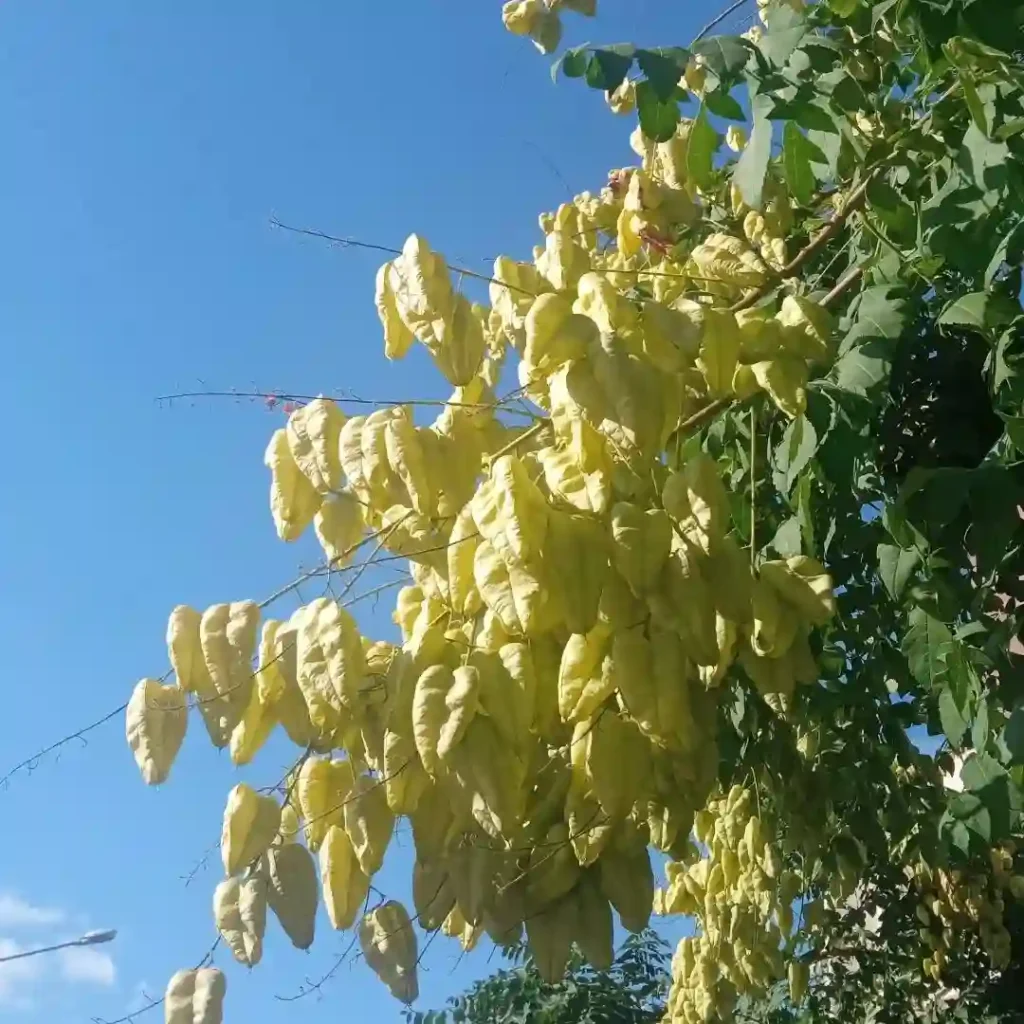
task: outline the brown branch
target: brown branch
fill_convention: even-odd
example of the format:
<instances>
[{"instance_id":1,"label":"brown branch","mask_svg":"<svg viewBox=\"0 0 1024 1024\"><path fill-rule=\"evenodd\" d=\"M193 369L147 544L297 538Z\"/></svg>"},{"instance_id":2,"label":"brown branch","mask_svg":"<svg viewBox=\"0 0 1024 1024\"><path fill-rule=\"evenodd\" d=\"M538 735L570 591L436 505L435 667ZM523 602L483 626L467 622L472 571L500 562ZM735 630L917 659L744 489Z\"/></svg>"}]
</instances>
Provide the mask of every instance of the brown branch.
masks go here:
<instances>
[{"instance_id":1,"label":"brown branch","mask_svg":"<svg viewBox=\"0 0 1024 1024\"><path fill-rule=\"evenodd\" d=\"M863 270L860 266L852 270L845 276L825 295L821 301L821 305L828 307L836 302L845 295L846 292L859 282L863 275Z\"/></svg>"}]
</instances>

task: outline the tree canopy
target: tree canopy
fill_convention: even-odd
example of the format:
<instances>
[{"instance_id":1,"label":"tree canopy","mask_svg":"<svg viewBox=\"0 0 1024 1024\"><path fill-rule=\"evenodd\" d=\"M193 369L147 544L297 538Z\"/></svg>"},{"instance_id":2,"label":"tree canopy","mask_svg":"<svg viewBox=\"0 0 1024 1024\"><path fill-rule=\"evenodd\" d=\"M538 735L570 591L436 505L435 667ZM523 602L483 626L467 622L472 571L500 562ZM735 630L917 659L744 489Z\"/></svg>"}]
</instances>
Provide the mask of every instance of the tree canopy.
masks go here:
<instances>
[{"instance_id":1,"label":"tree canopy","mask_svg":"<svg viewBox=\"0 0 1024 1024\"><path fill-rule=\"evenodd\" d=\"M416 402L361 412L325 396L296 409L266 447L272 519L285 542L312 527L323 546L325 595L273 619L253 600L172 610L167 637L173 676L140 681L128 708L127 735L146 783L165 781L191 716L242 765L280 725L302 753L275 792L236 786L227 799L215 912L222 939L242 964L259 961L268 904L296 946L309 946L320 899L335 929L356 929L365 961L404 1003L417 999L418 932L443 932L470 950L484 935L505 948L526 942L542 981L555 983L578 954L600 972L613 964L613 920L639 934L656 914L691 916L696 931L675 950L665 1018L685 1023L722 1020L785 989L787 1006L836 1019L874 999L873 1020L929 1019L955 990L957 1012L966 1014L1014 960L1013 922L1024 887L1019 844L1024 773L1024 680L1010 644L1021 633L1024 400L1021 263L1024 252L1024 4L1011 0L783 0L759 4L762 24L739 36L706 36L685 47L583 46L560 53L551 72L603 92L612 111L639 121L630 138L638 160L540 218L541 240L530 259L497 258L483 303L464 286L471 275L414 234L377 275L376 298L388 360L422 344L453 391L432 421ZM400 639L366 638L348 608L365 573L384 561L408 566L393 612ZM555 54L563 15L594 15L594 0L518 0L503 7L505 27ZM223 978L183 971L168 990L168 1021L218 1021ZM416 855L409 902L373 886L399 818L410 823Z\"/></svg>"}]
</instances>

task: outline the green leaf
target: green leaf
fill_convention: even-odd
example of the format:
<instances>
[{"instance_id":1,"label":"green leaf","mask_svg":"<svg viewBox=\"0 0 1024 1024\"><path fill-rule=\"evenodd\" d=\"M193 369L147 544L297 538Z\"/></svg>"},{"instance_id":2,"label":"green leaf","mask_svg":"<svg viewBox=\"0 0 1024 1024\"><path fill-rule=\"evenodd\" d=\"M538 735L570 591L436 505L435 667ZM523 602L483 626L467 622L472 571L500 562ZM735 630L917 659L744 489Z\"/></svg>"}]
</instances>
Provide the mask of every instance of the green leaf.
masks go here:
<instances>
[{"instance_id":1,"label":"green leaf","mask_svg":"<svg viewBox=\"0 0 1024 1024\"><path fill-rule=\"evenodd\" d=\"M783 134L783 164L786 180L794 197L802 204L808 203L813 195L817 184L816 177L812 168L812 161L822 163L826 160L819 148L809 141L794 122L786 122Z\"/></svg>"},{"instance_id":2,"label":"green leaf","mask_svg":"<svg viewBox=\"0 0 1024 1024\"><path fill-rule=\"evenodd\" d=\"M685 69L690 53L681 47L670 51L638 49L635 55L637 63L660 100L666 101L673 97L678 83Z\"/></svg>"},{"instance_id":3,"label":"green leaf","mask_svg":"<svg viewBox=\"0 0 1024 1024\"><path fill-rule=\"evenodd\" d=\"M589 60L589 43L566 50L552 65L551 72L552 80L556 82L559 72L563 73L568 78L579 78L585 76Z\"/></svg>"},{"instance_id":4,"label":"green leaf","mask_svg":"<svg viewBox=\"0 0 1024 1024\"><path fill-rule=\"evenodd\" d=\"M720 117L730 120L745 121L746 115L737 100L729 93L719 89L703 94L703 105L712 113Z\"/></svg>"},{"instance_id":5,"label":"green leaf","mask_svg":"<svg viewBox=\"0 0 1024 1024\"><path fill-rule=\"evenodd\" d=\"M763 11L767 29L757 45L760 51L768 61L779 67L784 66L811 28L804 13L787 4L778 3L770 5Z\"/></svg>"},{"instance_id":6,"label":"green leaf","mask_svg":"<svg viewBox=\"0 0 1024 1024\"><path fill-rule=\"evenodd\" d=\"M840 347L840 357L832 371L837 384L843 390L866 396L888 378L896 342L910 321L912 308L901 286L875 285L864 290L858 299L854 311L855 319Z\"/></svg>"},{"instance_id":7,"label":"green leaf","mask_svg":"<svg viewBox=\"0 0 1024 1024\"><path fill-rule=\"evenodd\" d=\"M921 562L921 554L914 548L909 549L883 543L878 545L877 550L880 577L890 596L895 600L900 599L910 578Z\"/></svg>"},{"instance_id":8,"label":"green leaf","mask_svg":"<svg viewBox=\"0 0 1024 1024\"><path fill-rule=\"evenodd\" d=\"M1004 295L981 292L973 292L959 297L943 310L936 322L943 325L956 325L969 327L984 332L991 330L998 330L1010 323L1020 312L1020 305Z\"/></svg>"},{"instance_id":9,"label":"green leaf","mask_svg":"<svg viewBox=\"0 0 1024 1024\"><path fill-rule=\"evenodd\" d=\"M737 162L733 175L733 182L739 190L744 202L753 209L760 209L765 179L771 154L772 126L765 113L765 98L760 96L754 99L754 116L753 129L747 145Z\"/></svg>"},{"instance_id":10,"label":"green leaf","mask_svg":"<svg viewBox=\"0 0 1024 1024\"><path fill-rule=\"evenodd\" d=\"M635 52L632 46L625 45L613 47L598 48L593 50L585 72L586 81L591 87L611 92L618 88L625 78L632 66Z\"/></svg>"},{"instance_id":11,"label":"green leaf","mask_svg":"<svg viewBox=\"0 0 1024 1024\"><path fill-rule=\"evenodd\" d=\"M1003 738L1004 742L1010 753L1011 759L1011 764L1016 765L1024 764L1024 707L1018 707L1012 713L1005 727Z\"/></svg>"},{"instance_id":12,"label":"green leaf","mask_svg":"<svg viewBox=\"0 0 1024 1024\"><path fill-rule=\"evenodd\" d=\"M1024 258L1024 217L1023 215L1001 240L986 270L985 279L986 286L991 286L1003 265L1019 266Z\"/></svg>"},{"instance_id":13,"label":"green leaf","mask_svg":"<svg viewBox=\"0 0 1024 1024\"><path fill-rule=\"evenodd\" d=\"M910 627L904 637L902 646L912 675L924 686L935 687L941 684L945 678L946 668L943 656L944 646L951 641L951 633L945 624L931 615L922 608L918 607L912 610L909 617Z\"/></svg>"},{"instance_id":14,"label":"green leaf","mask_svg":"<svg viewBox=\"0 0 1024 1024\"><path fill-rule=\"evenodd\" d=\"M964 136L960 164L981 190L1001 187L1006 175L1006 168L1010 158L1009 150L1005 143L989 140L976 124L972 123Z\"/></svg>"},{"instance_id":15,"label":"green leaf","mask_svg":"<svg viewBox=\"0 0 1024 1024\"><path fill-rule=\"evenodd\" d=\"M939 717L943 732L954 749L959 749L963 738L968 728L968 723L965 716L957 706L956 700L949 689L945 689L939 694L938 705Z\"/></svg>"},{"instance_id":16,"label":"green leaf","mask_svg":"<svg viewBox=\"0 0 1024 1024\"><path fill-rule=\"evenodd\" d=\"M840 18L847 18L854 14L860 6L860 0L828 0L828 5L831 11Z\"/></svg>"},{"instance_id":17,"label":"green leaf","mask_svg":"<svg viewBox=\"0 0 1024 1024\"><path fill-rule=\"evenodd\" d=\"M720 144L720 136L711 125L702 105L691 127L687 142L686 163L688 177L700 188L706 188L712 183L714 158Z\"/></svg>"},{"instance_id":18,"label":"green leaf","mask_svg":"<svg viewBox=\"0 0 1024 1024\"><path fill-rule=\"evenodd\" d=\"M792 516L784 521L777 530L771 543L779 555L786 558L802 554L802 532L800 516Z\"/></svg>"},{"instance_id":19,"label":"green leaf","mask_svg":"<svg viewBox=\"0 0 1024 1024\"><path fill-rule=\"evenodd\" d=\"M779 443L774 450L773 455L775 487L782 493L788 495L794 483L813 457L818 447L818 435L811 421L805 416L799 416L789 422Z\"/></svg>"},{"instance_id":20,"label":"green leaf","mask_svg":"<svg viewBox=\"0 0 1024 1024\"><path fill-rule=\"evenodd\" d=\"M746 41L737 36L713 36L696 42L691 48L693 53L703 58L704 63L717 77L727 79L735 77L746 65L751 53L751 47Z\"/></svg>"},{"instance_id":21,"label":"green leaf","mask_svg":"<svg viewBox=\"0 0 1024 1024\"><path fill-rule=\"evenodd\" d=\"M988 744L990 733L990 725L987 700L981 699L978 703L977 709L971 729L972 744L975 750L984 751Z\"/></svg>"},{"instance_id":22,"label":"green leaf","mask_svg":"<svg viewBox=\"0 0 1024 1024\"><path fill-rule=\"evenodd\" d=\"M664 101L659 98L653 86L647 81L641 81L637 86L637 104L640 123L643 133L650 139L657 142L668 142L675 134L680 115L678 103L674 98Z\"/></svg>"}]
</instances>

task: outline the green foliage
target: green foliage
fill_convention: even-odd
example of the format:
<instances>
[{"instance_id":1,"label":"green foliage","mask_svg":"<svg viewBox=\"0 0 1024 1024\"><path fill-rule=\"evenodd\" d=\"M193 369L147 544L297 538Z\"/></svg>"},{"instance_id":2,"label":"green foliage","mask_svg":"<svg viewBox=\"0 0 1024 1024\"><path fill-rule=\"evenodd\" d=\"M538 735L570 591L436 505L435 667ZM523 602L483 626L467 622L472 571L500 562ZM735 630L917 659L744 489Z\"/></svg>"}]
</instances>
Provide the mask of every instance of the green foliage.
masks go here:
<instances>
[{"instance_id":1,"label":"green foliage","mask_svg":"<svg viewBox=\"0 0 1024 1024\"><path fill-rule=\"evenodd\" d=\"M922 948L914 888L893 864L926 863L985 872L990 848L1023 832L1024 676L1009 643L1024 632L1024 491L1024 315L1020 300L1024 234L1024 4L1013 0L831 0L797 11L784 2L769 8L762 38L717 37L662 53L682 71L697 56L707 78L702 97L670 92L665 64L656 72L620 47L622 73L638 73L641 127L653 140L668 137L670 124L685 115L702 141L708 114L730 119L750 110L751 139L737 160L708 168L701 149L700 189L711 206L731 183L748 207L763 211L782 193L799 211L794 243L805 243L848 201L861 204L846 226L802 263L801 276L811 294L821 296L854 272L859 277L839 321L839 349L809 386L807 414L785 423L763 405L729 408L706 427L701 443L716 458L734 495L734 514L755 549L821 557L840 586L838 618L818 652L823 685L799 691L781 718L752 688L738 688L721 721L727 778L755 777L787 826L786 849L826 891L836 863L821 834L855 838L864 862L867 906L834 924L852 948L839 957L825 945L807 952L828 979L801 1016L770 1000L749 1011L758 1019L971 1020L1004 1013L977 948L949 967L948 983L962 987L960 1003L935 1003L936 986L921 972ZM950 769L952 752L964 752L962 794L944 790L937 767ZM812 757L795 755L794 734L824 738ZM938 761L918 753L909 730L939 743ZM885 907L877 936L863 931L872 907ZM600 61L603 50L579 50L570 59Z\"/></svg>"},{"instance_id":2,"label":"green foliage","mask_svg":"<svg viewBox=\"0 0 1024 1024\"><path fill-rule=\"evenodd\" d=\"M652 1024L662 1018L668 982L669 949L664 940L651 930L627 937L618 951L615 961L607 972L596 972L575 952L564 979L555 985L543 981L524 942L503 951L504 956L518 966L500 970L490 977L473 985L466 994L449 999L447 1009L428 1012L404 1011L407 1024L578 1024Z\"/></svg>"}]
</instances>

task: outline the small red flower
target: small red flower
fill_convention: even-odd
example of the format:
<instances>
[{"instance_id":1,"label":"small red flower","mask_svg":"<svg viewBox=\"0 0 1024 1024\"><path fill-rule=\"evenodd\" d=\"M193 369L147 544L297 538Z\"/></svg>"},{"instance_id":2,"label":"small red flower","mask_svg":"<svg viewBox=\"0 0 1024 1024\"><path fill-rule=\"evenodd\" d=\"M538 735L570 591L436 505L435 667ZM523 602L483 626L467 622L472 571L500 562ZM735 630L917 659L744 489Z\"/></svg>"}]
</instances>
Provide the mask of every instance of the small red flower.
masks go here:
<instances>
[{"instance_id":1,"label":"small red flower","mask_svg":"<svg viewBox=\"0 0 1024 1024\"><path fill-rule=\"evenodd\" d=\"M273 395L267 395L264 399L265 407L269 410L274 410L278 403L278 398Z\"/></svg>"},{"instance_id":2,"label":"small red flower","mask_svg":"<svg viewBox=\"0 0 1024 1024\"><path fill-rule=\"evenodd\" d=\"M297 409L296 403L290 401L283 403L282 410L284 414L289 416Z\"/></svg>"}]
</instances>

